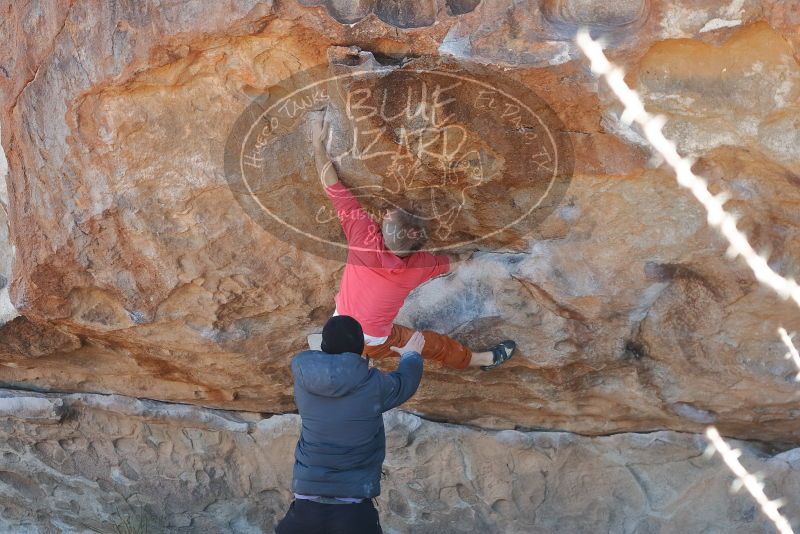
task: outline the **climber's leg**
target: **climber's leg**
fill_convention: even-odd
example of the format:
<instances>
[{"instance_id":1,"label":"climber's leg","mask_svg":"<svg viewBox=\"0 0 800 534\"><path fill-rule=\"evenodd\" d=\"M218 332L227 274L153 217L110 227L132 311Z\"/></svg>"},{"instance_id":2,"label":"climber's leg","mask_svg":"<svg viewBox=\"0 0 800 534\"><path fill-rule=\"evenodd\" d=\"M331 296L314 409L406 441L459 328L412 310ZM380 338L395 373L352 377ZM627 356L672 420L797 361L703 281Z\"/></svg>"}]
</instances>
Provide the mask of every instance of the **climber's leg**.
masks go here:
<instances>
[{"instance_id":1,"label":"climber's leg","mask_svg":"<svg viewBox=\"0 0 800 534\"><path fill-rule=\"evenodd\" d=\"M325 534L325 525L324 516L321 512L325 506L346 506L344 505L324 505L305 500L294 500L291 504L289 509L284 517L278 524L275 530L276 534Z\"/></svg>"},{"instance_id":2,"label":"climber's leg","mask_svg":"<svg viewBox=\"0 0 800 534\"><path fill-rule=\"evenodd\" d=\"M284 518L280 521L275 530L276 534L381 534L381 530L378 513L373 504L371 499L366 499L360 503L346 504L325 504L306 499L297 499L292 502L288 511Z\"/></svg>"},{"instance_id":3,"label":"climber's leg","mask_svg":"<svg viewBox=\"0 0 800 534\"><path fill-rule=\"evenodd\" d=\"M494 347L490 353L492 356L492 363L480 366L482 370L487 371L497 367L512 357L516 349L516 343L511 340L505 340Z\"/></svg>"},{"instance_id":4,"label":"climber's leg","mask_svg":"<svg viewBox=\"0 0 800 534\"><path fill-rule=\"evenodd\" d=\"M424 359L438 362L447 367L458 369L463 369L469 366L486 366L494 363L492 352L474 353L460 343L445 335L428 330L421 331L425 339L425 343L422 353ZM370 358L379 359L389 356L399 356L390 347L401 347L405 345L415 331L410 328L395 324L387 340L383 344L374 346L365 346L364 355Z\"/></svg>"}]
</instances>

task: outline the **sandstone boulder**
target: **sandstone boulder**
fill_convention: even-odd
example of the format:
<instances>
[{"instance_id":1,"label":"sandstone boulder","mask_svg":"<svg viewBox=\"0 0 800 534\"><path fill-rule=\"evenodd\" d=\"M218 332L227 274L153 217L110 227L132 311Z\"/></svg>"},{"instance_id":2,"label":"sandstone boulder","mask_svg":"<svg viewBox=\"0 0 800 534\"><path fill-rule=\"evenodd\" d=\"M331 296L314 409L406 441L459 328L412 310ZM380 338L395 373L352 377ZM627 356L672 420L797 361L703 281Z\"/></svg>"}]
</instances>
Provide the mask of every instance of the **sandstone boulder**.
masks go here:
<instances>
[{"instance_id":1,"label":"sandstone boulder","mask_svg":"<svg viewBox=\"0 0 800 534\"><path fill-rule=\"evenodd\" d=\"M42 395L0 391L0 450L4 462L0 475L0 529L16 532L66 532L146 527L148 532L194 532L270 533L290 503L291 463L300 421L294 414L263 419L252 413L230 412L115 396L83 394ZM478 531L496 533L690 532L769 533L771 526L746 493L730 494L732 476L717 456L704 456L706 444L702 437L666 431L592 438L559 432L485 431L427 421L398 410L387 414L387 459L378 506L385 533L454 533ZM775 451L753 443L731 442L743 451L742 463L767 479L765 490L771 498L788 497L787 517L799 517L800 507L790 498L800 490L800 449ZM60 402L68 413L60 422L35 418L36 412L10 417L1 408L11 402L36 408Z\"/></svg>"},{"instance_id":2,"label":"sandstone boulder","mask_svg":"<svg viewBox=\"0 0 800 534\"><path fill-rule=\"evenodd\" d=\"M295 235L268 228L244 206L226 171L225 146L241 115L281 98L280 84L316 67L333 76L366 68L377 86L396 90L398 76L419 66L434 66L525 90L555 119L547 127L574 158L568 185L537 224L460 248L473 255L452 273L417 290L398 320L452 334L479 350L510 336L521 348L513 362L493 372L453 372L429 366L422 389L410 408L427 417L494 428L546 428L592 434L668 429L697 432L713 421L726 435L780 442L800 442L796 373L776 332L779 326L800 332L799 311L758 286L744 264L724 259L725 243L706 225L703 211L649 153L637 132L618 123L619 106L591 76L570 40L575 26L591 20L652 110L669 115L668 129L716 189L731 193L730 208L776 270L796 277L800 255L800 193L796 127L800 89L796 13L781 2L633 1L614 4L582 1L514 2L429 2L403 12L395 2L221 2L184 2L168 8L153 2L61 2L8 4L0 30L0 125L8 164L8 245L0 223L1 266L14 254L8 280L11 304L22 315L0 329L0 382L18 387L118 394L269 413L293 411L288 360L331 313L342 261L300 245ZM533 152L521 139L537 125L501 111L481 124L476 92L460 87L449 108L473 155L459 159L462 178L477 167L498 171L465 202L462 238L487 233L497 212L521 213L532 197L519 181ZM278 137L270 164L283 179L273 191L281 208L299 219L325 203L312 170L304 108ZM343 81L327 85L340 141L355 131L342 117L346 93L359 85ZM344 180L354 186L385 178L381 166L342 162ZM398 131L418 126L398 123L377 139L380 147L400 146ZM428 181L443 176L427 156L416 160ZM330 239L342 237L329 220ZM402 99L396 91L389 104L399 106Z\"/></svg>"},{"instance_id":3,"label":"sandstone boulder","mask_svg":"<svg viewBox=\"0 0 800 534\"><path fill-rule=\"evenodd\" d=\"M11 275L11 269L13 257L13 247L9 240L8 211L8 199L6 183L8 168L7 162L2 148L0 148L0 325L4 324L16 316L16 311L11 303L9 293L9 282Z\"/></svg>"}]
</instances>

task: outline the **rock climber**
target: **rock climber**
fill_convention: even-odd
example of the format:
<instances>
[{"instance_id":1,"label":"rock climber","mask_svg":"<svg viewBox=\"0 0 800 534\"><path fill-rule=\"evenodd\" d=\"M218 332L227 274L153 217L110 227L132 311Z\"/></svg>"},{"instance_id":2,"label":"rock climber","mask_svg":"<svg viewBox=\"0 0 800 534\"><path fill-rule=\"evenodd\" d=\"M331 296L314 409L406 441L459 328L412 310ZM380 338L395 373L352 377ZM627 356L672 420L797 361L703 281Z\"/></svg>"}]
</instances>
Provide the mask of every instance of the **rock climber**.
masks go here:
<instances>
[{"instance_id":1,"label":"rock climber","mask_svg":"<svg viewBox=\"0 0 800 534\"><path fill-rule=\"evenodd\" d=\"M422 220L405 210L395 209L387 212L380 227L367 213L358 201L340 180L327 149L329 125L325 112L314 112L310 118L315 162L320 179L342 225L348 244L348 254L334 313L352 316L363 326L365 341L364 356L378 360L392 355L391 347L406 344L414 332L411 328L393 323L406 298L412 290L428 280L448 273L452 267L448 255L434 255L420 250L428 239ZM455 369L479 366L483 371L495 368L511 358L516 347L515 342L507 339L488 351L475 352L449 337L426 329L423 333L425 341L422 357Z\"/></svg>"},{"instance_id":2,"label":"rock climber","mask_svg":"<svg viewBox=\"0 0 800 534\"><path fill-rule=\"evenodd\" d=\"M296 447L292 487L295 499L276 529L276 534L381 534L378 513L371 499L380 494L380 475L385 453L385 436L382 414L408 400L417 391L423 372L423 361L420 354L426 341L420 332L413 332L404 347L388 347L401 356L397 371L386 373L370 367L362 354L365 338L360 324L352 317L340 315L329 319L323 329L321 351L309 350L299 353L293 358L291 366L294 382L294 397L302 422L300 437Z\"/></svg>"}]
</instances>

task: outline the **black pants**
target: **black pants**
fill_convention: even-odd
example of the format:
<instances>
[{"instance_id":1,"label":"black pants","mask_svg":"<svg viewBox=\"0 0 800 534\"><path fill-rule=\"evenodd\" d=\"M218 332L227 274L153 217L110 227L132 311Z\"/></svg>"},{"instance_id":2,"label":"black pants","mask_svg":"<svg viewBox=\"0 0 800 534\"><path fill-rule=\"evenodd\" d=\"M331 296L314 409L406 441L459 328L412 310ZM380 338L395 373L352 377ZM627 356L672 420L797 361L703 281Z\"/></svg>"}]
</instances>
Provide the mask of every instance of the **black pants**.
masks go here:
<instances>
[{"instance_id":1,"label":"black pants","mask_svg":"<svg viewBox=\"0 0 800 534\"><path fill-rule=\"evenodd\" d=\"M378 513L371 500L367 499L357 504L322 504L312 501L299 499L292 502L287 513L276 528L276 534L382 534Z\"/></svg>"}]
</instances>

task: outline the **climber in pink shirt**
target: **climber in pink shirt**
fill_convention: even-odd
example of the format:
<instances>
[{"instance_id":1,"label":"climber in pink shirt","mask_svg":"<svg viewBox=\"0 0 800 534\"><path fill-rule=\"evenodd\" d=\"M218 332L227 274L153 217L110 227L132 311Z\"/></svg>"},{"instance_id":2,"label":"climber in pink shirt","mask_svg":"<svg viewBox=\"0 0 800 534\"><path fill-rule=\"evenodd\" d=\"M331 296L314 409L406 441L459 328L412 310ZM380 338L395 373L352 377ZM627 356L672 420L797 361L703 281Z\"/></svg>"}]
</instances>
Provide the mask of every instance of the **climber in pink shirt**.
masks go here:
<instances>
[{"instance_id":1,"label":"climber in pink shirt","mask_svg":"<svg viewBox=\"0 0 800 534\"><path fill-rule=\"evenodd\" d=\"M341 223L348 243L348 255L339 292L336 297L336 314L352 316L362 325L365 339L364 356L377 359L397 354L391 348L404 346L414 333L413 329L393 323L409 292L428 280L451 271L448 255L436 255L420 251L426 240L425 227L418 219L404 210L397 209L387 212L379 226L368 214L339 178L326 148L329 126L322 112L313 116L312 131L316 167L323 185ZM504 341L489 351L474 352L445 335L430 331L423 331L425 343L422 355L425 359L437 361L448 367L460 369L476 365L487 371L510 359L517 345L511 340Z\"/></svg>"}]
</instances>

